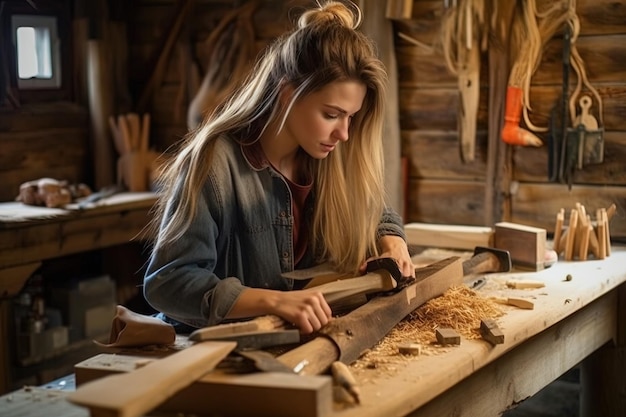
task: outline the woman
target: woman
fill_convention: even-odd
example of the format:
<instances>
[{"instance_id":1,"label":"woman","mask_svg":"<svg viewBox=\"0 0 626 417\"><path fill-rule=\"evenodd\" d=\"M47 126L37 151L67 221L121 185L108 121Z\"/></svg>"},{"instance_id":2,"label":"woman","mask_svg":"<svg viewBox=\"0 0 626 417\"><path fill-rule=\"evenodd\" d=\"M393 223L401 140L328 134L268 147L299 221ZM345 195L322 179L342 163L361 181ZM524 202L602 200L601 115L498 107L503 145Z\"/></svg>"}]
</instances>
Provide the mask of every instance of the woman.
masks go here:
<instances>
[{"instance_id":1,"label":"woman","mask_svg":"<svg viewBox=\"0 0 626 417\"><path fill-rule=\"evenodd\" d=\"M288 291L299 288L292 280L281 277L281 273L329 262L339 271L358 274L371 257L394 257L406 277L415 275L405 240L401 218L384 204L382 127L385 73L370 41L355 29L360 22L360 11L338 2L329 2L302 14L296 29L271 45L238 91L189 135L176 156L164 170L160 182L162 192L157 207L156 239L144 282L144 294L148 302L170 319L194 327L218 324L223 321L269 314L280 316L307 334L318 330L331 319L332 311L319 292Z\"/></svg>"}]
</instances>

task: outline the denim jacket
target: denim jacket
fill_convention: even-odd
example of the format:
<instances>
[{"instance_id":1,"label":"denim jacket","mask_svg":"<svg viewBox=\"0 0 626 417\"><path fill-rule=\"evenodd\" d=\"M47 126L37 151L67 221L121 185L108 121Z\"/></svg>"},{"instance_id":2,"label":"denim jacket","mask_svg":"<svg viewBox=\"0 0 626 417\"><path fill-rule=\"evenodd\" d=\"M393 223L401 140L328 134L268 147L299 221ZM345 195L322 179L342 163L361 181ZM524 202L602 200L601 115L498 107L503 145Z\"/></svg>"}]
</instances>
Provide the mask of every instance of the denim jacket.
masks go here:
<instances>
[{"instance_id":1,"label":"denim jacket","mask_svg":"<svg viewBox=\"0 0 626 417\"><path fill-rule=\"evenodd\" d=\"M196 214L184 236L172 244L154 246L144 280L144 296L150 305L170 318L193 327L201 327L218 324L223 320L245 287L252 287L285 290L293 290L293 280L281 277L281 273L292 271L295 267L293 258L291 194L287 182L266 160L253 161L241 145L227 138L220 138L215 145L213 162L203 189ZM386 209L378 227L378 236L391 235L405 237L401 218L394 210ZM298 264L298 268L313 267L315 258L308 249L306 255ZM308 198L305 214L311 212L312 198ZM167 213L162 222L167 222Z\"/></svg>"}]
</instances>

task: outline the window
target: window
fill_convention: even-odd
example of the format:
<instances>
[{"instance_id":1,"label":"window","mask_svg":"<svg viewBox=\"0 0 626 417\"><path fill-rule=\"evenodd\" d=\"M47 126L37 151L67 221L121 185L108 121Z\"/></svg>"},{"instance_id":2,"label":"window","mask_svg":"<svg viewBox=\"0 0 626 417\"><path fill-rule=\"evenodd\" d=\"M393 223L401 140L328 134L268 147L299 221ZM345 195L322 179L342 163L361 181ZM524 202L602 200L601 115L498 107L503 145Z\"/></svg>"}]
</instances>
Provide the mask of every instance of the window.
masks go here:
<instances>
[{"instance_id":1,"label":"window","mask_svg":"<svg viewBox=\"0 0 626 417\"><path fill-rule=\"evenodd\" d=\"M60 43L57 30L57 19L53 16L29 15L14 15L11 17L13 42L15 48L17 83L18 88L23 89L57 88L61 87Z\"/></svg>"}]
</instances>

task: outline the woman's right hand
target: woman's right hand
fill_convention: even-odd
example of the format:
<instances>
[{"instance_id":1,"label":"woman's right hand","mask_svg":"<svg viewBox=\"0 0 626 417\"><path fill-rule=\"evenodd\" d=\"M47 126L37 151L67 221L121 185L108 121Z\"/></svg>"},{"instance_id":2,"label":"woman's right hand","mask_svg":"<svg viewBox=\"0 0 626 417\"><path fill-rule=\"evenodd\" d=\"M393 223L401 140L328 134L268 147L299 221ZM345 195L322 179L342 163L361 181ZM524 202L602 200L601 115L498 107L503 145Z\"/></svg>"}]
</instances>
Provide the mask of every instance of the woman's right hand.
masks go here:
<instances>
[{"instance_id":1,"label":"woman's right hand","mask_svg":"<svg viewBox=\"0 0 626 417\"><path fill-rule=\"evenodd\" d=\"M274 303L274 311L272 314L279 316L288 322L299 328L301 333L308 334L317 331L329 322L332 317L332 311L321 292L309 290L297 290L286 292L277 292L278 297Z\"/></svg>"},{"instance_id":2,"label":"woman's right hand","mask_svg":"<svg viewBox=\"0 0 626 417\"><path fill-rule=\"evenodd\" d=\"M330 321L333 312L320 291L306 290L283 291L253 288L246 288L240 295L227 316L230 319L253 317L269 314L278 316L287 322L292 324L299 329L302 334L309 334L319 330Z\"/></svg>"}]
</instances>

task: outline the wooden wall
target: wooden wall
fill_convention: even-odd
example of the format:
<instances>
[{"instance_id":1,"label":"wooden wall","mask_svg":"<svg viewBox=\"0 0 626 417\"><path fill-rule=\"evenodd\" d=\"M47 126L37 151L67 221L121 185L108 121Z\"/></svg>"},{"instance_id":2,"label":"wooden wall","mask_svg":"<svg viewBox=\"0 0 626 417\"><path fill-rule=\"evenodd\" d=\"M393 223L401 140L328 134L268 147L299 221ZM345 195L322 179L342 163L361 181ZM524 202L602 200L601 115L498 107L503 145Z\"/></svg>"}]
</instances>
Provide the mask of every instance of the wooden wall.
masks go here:
<instances>
[{"instance_id":1,"label":"wooden wall","mask_svg":"<svg viewBox=\"0 0 626 417\"><path fill-rule=\"evenodd\" d=\"M501 219L552 229L556 212L562 207L567 209L579 201L591 210L617 203L618 210L610 225L613 237L626 236L626 82L626 0L577 0L581 31L577 46L586 64L589 77L604 99L605 162L577 172L571 190L567 185L548 181L547 169L548 147L536 148L506 147L496 155L489 141L489 63L486 53L481 58L481 89L477 121L476 156L473 162L464 162L461 157L457 130L459 102L457 80L446 68L439 48L441 19L444 12L444 2L440 0L414 0L411 20L394 21L394 29L435 48L430 52L396 37L402 152L409 162L409 170L406 221L478 225L489 225ZM28 103L17 109L0 109L0 201L13 200L22 182L46 176L77 182L90 182L93 178L89 134L89 115L81 89L77 88L72 97L51 103ZM144 109L152 114L151 146L161 152L176 144L187 133L186 120L187 106L196 90L208 63L202 55L202 44L227 12L244 2L232 0L196 0L171 48L163 73ZM126 75L128 97L117 96L115 107L118 112L135 111L162 51L182 0L138 0L130 1L106 0L110 16L115 25L124 24L123 34L127 52L111 56ZM532 81L531 98L533 108L532 119L536 124L546 125L561 88L561 39L555 38L548 43L541 64ZM258 50L287 27L290 11L307 0L262 0L253 20ZM85 30L74 23L74 42ZM502 164L494 173L494 161L500 157Z\"/></svg>"},{"instance_id":2,"label":"wooden wall","mask_svg":"<svg viewBox=\"0 0 626 417\"><path fill-rule=\"evenodd\" d=\"M414 0L411 20L395 21L395 30L433 47L432 52L396 36L396 47L400 93L400 116L404 155L409 161L409 187L407 221L491 226L491 220L501 219L545 228L552 233L557 211L562 207L568 212L578 202L593 210L615 203L619 211L610 223L613 237L626 237L626 107L624 100L626 93L626 0L577 0L577 11L581 24L580 36L576 44L585 63L590 82L598 90L604 101L604 164L585 166L583 170L576 171L571 189L565 184L548 181L548 148L512 147L505 144L503 165L496 173L500 180L495 182L496 188L489 193L488 162L498 156L489 155L488 124L489 64L487 54L482 55L475 161L467 163L461 158L457 128L459 112L459 97L456 78L447 70L441 50L441 24L445 3L438 0ZM547 43L540 65L532 80L531 90L532 120L536 125L548 126L551 109L556 105L562 86L562 38L556 37ZM495 201L495 219L485 218L484 213ZM572 70L570 77L572 89L575 76ZM547 143L547 133L538 135ZM509 71L506 67L495 71Z\"/></svg>"}]
</instances>

